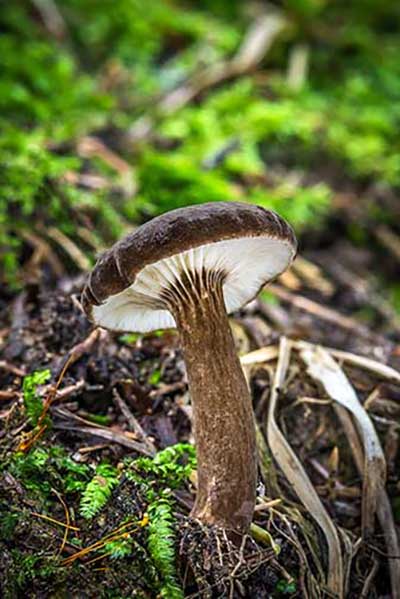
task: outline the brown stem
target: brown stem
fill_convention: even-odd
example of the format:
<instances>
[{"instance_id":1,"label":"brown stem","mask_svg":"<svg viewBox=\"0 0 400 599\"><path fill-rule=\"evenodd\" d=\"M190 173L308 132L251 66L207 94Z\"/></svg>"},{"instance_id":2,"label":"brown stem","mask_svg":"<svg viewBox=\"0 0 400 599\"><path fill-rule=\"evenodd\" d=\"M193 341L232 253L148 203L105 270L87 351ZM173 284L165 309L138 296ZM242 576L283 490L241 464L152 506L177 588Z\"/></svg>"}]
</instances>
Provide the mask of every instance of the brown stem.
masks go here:
<instances>
[{"instance_id":1,"label":"brown stem","mask_svg":"<svg viewBox=\"0 0 400 599\"><path fill-rule=\"evenodd\" d=\"M188 375L193 412L198 464L198 489L196 501L191 516L201 521L243 533L248 530L253 516L256 494L256 450L254 420L250 395L236 351L225 308L222 290L223 274L204 271L200 274L189 274L186 279L175 284L169 295L169 303L178 327Z\"/></svg>"}]
</instances>

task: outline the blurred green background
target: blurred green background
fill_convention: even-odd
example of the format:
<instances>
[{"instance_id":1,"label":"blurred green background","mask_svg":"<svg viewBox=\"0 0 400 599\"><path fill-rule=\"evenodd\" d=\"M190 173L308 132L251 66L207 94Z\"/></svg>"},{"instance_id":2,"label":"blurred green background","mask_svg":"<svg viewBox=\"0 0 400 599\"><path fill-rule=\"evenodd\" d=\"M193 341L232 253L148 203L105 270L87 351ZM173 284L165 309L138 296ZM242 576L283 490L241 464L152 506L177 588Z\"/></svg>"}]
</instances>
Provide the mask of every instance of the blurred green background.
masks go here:
<instances>
[{"instance_id":1,"label":"blurred green background","mask_svg":"<svg viewBox=\"0 0 400 599\"><path fill-rule=\"evenodd\" d=\"M67 272L90 267L98 253L135 224L170 209L203 201L242 200L273 208L291 221L306 247L310 237L317 246L340 234L357 244L366 246L379 223L395 236L400 209L396 195L400 185L400 4L394 0L290 0L272 3L231 0L149 0L15 0L0 11L0 212L1 282L10 290L17 289L36 271L60 275L67 264ZM394 304L400 294L391 286Z\"/></svg>"}]
</instances>

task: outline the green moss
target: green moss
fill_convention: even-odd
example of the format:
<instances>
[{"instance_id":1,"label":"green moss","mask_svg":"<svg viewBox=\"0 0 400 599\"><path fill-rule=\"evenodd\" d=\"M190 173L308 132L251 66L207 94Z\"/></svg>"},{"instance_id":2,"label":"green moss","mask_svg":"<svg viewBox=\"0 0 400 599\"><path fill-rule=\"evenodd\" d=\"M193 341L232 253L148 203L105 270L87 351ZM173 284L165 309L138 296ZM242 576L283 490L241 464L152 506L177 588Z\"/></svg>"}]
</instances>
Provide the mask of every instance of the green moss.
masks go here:
<instances>
[{"instance_id":1,"label":"green moss","mask_svg":"<svg viewBox=\"0 0 400 599\"><path fill-rule=\"evenodd\" d=\"M3 469L7 469L19 482L23 487L42 502L46 502L49 498L54 487L63 493L74 493L82 491L85 487L90 475L90 469L87 465L74 462L68 455L62 447L55 445L49 448L40 445L35 447L27 454L20 452L13 454L9 462L3 464Z\"/></svg>"},{"instance_id":2,"label":"green moss","mask_svg":"<svg viewBox=\"0 0 400 599\"><path fill-rule=\"evenodd\" d=\"M174 208L207 201L243 200L274 208L291 220L298 230L321 225L331 209L332 190L323 180L326 172L340 173L329 179L340 190L343 174L358 184L372 181L396 190L400 185L400 151L397 133L400 115L399 8L394 0L379 4L363 0L350 3L307 0L283 2L288 25L259 68L262 77L237 77L205 92L183 108L169 115L158 109L158 99L190 78L191 74L234 55L252 18L242 2L206 1L200 3L156 0L147 5L137 0L66 0L58 6L66 30L58 39L48 31L36 9L25 0L16 0L1 16L0 63L2 74L0 85L0 279L15 287L21 284L17 267L27 255L26 230L31 230L48 241L46 230L54 226L72 239L94 261L94 249L80 238L77 228L89 229L99 246L109 244L122 235L128 225ZM121 187L116 172L97 157L86 159L77 153L77 141L86 134L96 134L132 164L139 191L133 198ZM303 88L294 92L286 81L288 57L298 42L309 47L309 71ZM153 118L154 134L145 143L130 145L123 135L142 114ZM87 173L104 177L109 185L103 190L88 188L72 181ZM62 248L55 249L64 259Z\"/></svg>"},{"instance_id":3,"label":"green moss","mask_svg":"<svg viewBox=\"0 0 400 599\"><path fill-rule=\"evenodd\" d=\"M51 376L50 370L47 369L42 371L36 371L30 375L24 377L23 384L23 399L26 413L32 425L36 426L37 422L43 411L43 401L37 393L37 387L47 382Z\"/></svg>"},{"instance_id":4,"label":"green moss","mask_svg":"<svg viewBox=\"0 0 400 599\"><path fill-rule=\"evenodd\" d=\"M146 474L146 484L155 483L160 484L164 487L175 488L179 487L189 476L191 472L196 466L195 448L187 443L179 443L160 451L152 458L148 458L144 457L128 463L131 469L127 473L132 479L142 483L141 471Z\"/></svg>"},{"instance_id":5,"label":"green moss","mask_svg":"<svg viewBox=\"0 0 400 599\"><path fill-rule=\"evenodd\" d=\"M208 201L227 201L235 195L233 189L225 179L217 174L201 170L194 159L183 153L174 153L166 154L158 152L146 152L142 158L139 172L140 190L140 196L132 207L134 211L127 216L137 216L137 209L153 216L174 208L178 208L191 204L198 204Z\"/></svg>"},{"instance_id":6,"label":"green moss","mask_svg":"<svg viewBox=\"0 0 400 599\"><path fill-rule=\"evenodd\" d=\"M149 552L161 577L161 581L159 590L160 596L166 599L183 599L184 595L183 590L177 581L176 567L175 562L175 540L176 536L174 519L173 514L173 503L168 492L167 492L151 502L148 509L150 522L149 523L148 544Z\"/></svg>"},{"instance_id":7,"label":"green moss","mask_svg":"<svg viewBox=\"0 0 400 599\"><path fill-rule=\"evenodd\" d=\"M118 484L118 470L109 464L99 464L96 468L96 474L88 484L83 491L80 503L80 512L83 517L87 519L91 519L104 507L111 495L112 490Z\"/></svg>"},{"instance_id":8,"label":"green moss","mask_svg":"<svg viewBox=\"0 0 400 599\"><path fill-rule=\"evenodd\" d=\"M179 599L183 597L183 591L177 580L175 557L176 525L173 515L174 501L171 491L182 485L196 466L195 450L191 445L180 443L158 452L153 458L140 458L128 463L129 469L127 473L128 478L141 485L145 491L149 504L147 509L149 520L147 541L149 553L159 574L158 591L163 598Z\"/></svg>"}]
</instances>

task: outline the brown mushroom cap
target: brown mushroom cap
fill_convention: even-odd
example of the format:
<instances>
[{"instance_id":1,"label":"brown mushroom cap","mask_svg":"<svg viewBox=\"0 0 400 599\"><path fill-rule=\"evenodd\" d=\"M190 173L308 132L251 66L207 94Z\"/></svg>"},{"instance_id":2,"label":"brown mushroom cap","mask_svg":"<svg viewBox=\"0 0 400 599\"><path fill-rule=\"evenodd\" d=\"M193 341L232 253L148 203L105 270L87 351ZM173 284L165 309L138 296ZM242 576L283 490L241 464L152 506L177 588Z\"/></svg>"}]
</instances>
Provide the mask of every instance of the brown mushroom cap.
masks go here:
<instances>
[{"instance_id":1,"label":"brown mushroom cap","mask_svg":"<svg viewBox=\"0 0 400 599\"><path fill-rule=\"evenodd\" d=\"M224 293L227 310L237 309L252 299L261 287L285 269L295 256L297 245L296 238L290 225L276 213L251 204L235 202L216 202L186 207L171 211L153 219L140 227L118 242L101 256L90 275L82 294L82 303L87 316L98 325L115 330L127 330L141 332L174 326L174 320L162 303L160 291L177 277L182 269L223 269L226 273ZM240 275L245 283L247 274L249 291L231 303L225 295L233 268L237 276L238 269L242 271ZM252 266L261 259L264 267L257 275L257 281L252 281ZM129 319L126 314L136 312L137 319Z\"/></svg>"}]
</instances>

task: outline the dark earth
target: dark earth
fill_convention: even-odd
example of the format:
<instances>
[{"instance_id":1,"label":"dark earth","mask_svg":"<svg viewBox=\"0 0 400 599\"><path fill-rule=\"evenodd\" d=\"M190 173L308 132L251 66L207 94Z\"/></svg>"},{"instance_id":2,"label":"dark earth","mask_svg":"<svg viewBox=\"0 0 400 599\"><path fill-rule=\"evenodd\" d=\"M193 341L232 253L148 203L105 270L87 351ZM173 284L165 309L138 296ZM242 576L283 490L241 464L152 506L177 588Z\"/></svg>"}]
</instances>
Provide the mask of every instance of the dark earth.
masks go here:
<instances>
[{"instance_id":1,"label":"dark earth","mask_svg":"<svg viewBox=\"0 0 400 599\"><path fill-rule=\"evenodd\" d=\"M64 523L66 506L56 498L61 476L54 459L47 460L42 475L55 494L43 496L24 484L24 476L13 465L13 456L28 438L27 456L36 448L61 447L76 464L112 463L121 473L108 501L96 516L88 521L79 516L79 494L68 494L68 508L72 523L79 528L79 548L88 547L121 526L127 516L142 520L148 503L142 486L126 475L124 459L141 455L134 448L153 444L159 450L177 443L193 441L185 373L177 336L173 331L142 337L93 332L78 303L83 277L27 285L18 296L2 296L0 384L1 392L1 451L0 512L2 516L0 562L2 597L156 597L158 571L149 562L146 546L146 525L135 527L133 554L118 560L93 554L65 563L76 551L78 541L64 540L61 527L32 514L44 514ZM174 491L173 507L177 574L187 597L328 597L320 576L327 566L327 550L324 537L270 456L265 445L259 490L268 507L256 510L255 523L271 534L271 543L250 536L238 541L214 530L203 527L188 518L195 491L193 477ZM235 315L232 322L238 349L242 354L261 346L275 346L281 334L354 352L400 368L400 333L395 317L370 299L379 292L362 290L363 271L378 266L379 256L339 239L333 244L314 239L305 241L307 259L322 266L311 278L295 268L272 287L275 301L263 296ZM329 401L315 382L310 378L298 357L293 355L285 387L280 390L278 422L335 523L354 541L360 536L362 482L353 461L347 437ZM399 444L400 388L356 367L344 367L362 403L369 399L368 411L382 442L388 464L387 491L399 524L400 459ZM348 597L389 597L391 592L385 543L377 522L373 535L358 546L351 563ZM53 386L65 369L49 409L51 424L32 442L21 393L23 375L49 367ZM251 368L251 386L257 420L264 434L274 361ZM296 307L296 296L312 300L311 308ZM49 384L40 391L44 399L53 392ZM356 276L344 276L361 263ZM131 415L141 431L132 429Z\"/></svg>"}]
</instances>

